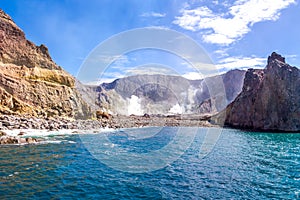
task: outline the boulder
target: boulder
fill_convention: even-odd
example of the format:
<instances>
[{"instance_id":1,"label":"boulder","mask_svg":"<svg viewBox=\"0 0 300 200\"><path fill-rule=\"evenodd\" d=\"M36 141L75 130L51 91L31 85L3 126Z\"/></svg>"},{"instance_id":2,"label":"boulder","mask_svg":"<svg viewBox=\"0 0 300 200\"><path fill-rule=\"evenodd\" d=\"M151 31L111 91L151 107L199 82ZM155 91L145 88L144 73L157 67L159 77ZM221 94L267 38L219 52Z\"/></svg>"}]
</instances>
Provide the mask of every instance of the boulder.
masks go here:
<instances>
[{"instance_id":1,"label":"boulder","mask_svg":"<svg viewBox=\"0 0 300 200\"><path fill-rule=\"evenodd\" d=\"M38 141L34 138L28 137L27 139L26 137L26 142L29 144L35 143Z\"/></svg>"},{"instance_id":2,"label":"boulder","mask_svg":"<svg viewBox=\"0 0 300 200\"><path fill-rule=\"evenodd\" d=\"M25 135L27 133L22 131L17 135L20 136Z\"/></svg>"},{"instance_id":3,"label":"boulder","mask_svg":"<svg viewBox=\"0 0 300 200\"><path fill-rule=\"evenodd\" d=\"M99 110L97 111L96 112L96 117L99 119L105 118L108 119L110 118L110 116L107 112Z\"/></svg>"},{"instance_id":4,"label":"boulder","mask_svg":"<svg viewBox=\"0 0 300 200\"><path fill-rule=\"evenodd\" d=\"M8 134L4 133L6 132L0 131L0 138L2 136L6 136Z\"/></svg>"}]
</instances>

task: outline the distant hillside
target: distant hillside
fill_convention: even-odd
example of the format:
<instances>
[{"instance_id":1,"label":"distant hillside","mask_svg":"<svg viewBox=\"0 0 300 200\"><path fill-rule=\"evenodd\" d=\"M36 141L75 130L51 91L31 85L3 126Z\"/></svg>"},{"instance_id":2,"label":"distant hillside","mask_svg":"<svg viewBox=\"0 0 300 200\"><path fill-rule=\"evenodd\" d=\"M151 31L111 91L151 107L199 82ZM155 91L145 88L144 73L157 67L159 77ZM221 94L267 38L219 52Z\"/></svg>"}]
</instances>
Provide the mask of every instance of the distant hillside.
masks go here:
<instances>
[{"instance_id":1,"label":"distant hillside","mask_svg":"<svg viewBox=\"0 0 300 200\"><path fill-rule=\"evenodd\" d=\"M140 75L117 79L111 83L104 83L97 87L90 87L89 92L93 91L93 95L89 94L96 98L96 104L114 113L123 114L142 114L146 113L151 114L194 113L213 113L221 110L238 95L242 88L245 71L239 70L233 70L222 75L200 80L189 80L179 76L157 75ZM208 82L213 83L218 79L223 80L227 100L227 104L221 107L217 105L216 96L211 96L206 83Z\"/></svg>"}]
</instances>

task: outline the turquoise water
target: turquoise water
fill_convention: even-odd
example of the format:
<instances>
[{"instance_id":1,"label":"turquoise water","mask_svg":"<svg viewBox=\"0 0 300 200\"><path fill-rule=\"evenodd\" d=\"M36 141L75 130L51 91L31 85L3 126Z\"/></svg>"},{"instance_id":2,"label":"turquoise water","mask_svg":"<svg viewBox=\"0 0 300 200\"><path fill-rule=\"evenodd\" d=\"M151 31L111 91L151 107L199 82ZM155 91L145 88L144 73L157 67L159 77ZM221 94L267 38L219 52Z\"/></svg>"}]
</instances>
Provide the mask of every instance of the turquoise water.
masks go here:
<instances>
[{"instance_id":1,"label":"turquoise water","mask_svg":"<svg viewBox=\"0 0 300 200\"><path fill-rule=\"evenodd\" d=\"M84 136L75 135L51 136L52 143L35 145L13 146L0 146L0 199L300 199L300 134L291 134L253 133L236 130L224 129L212 151L205 157L201 157L201 147L205 140L207 128L199 129L185 151L172 163L166 163L164 167L151 171L150 167L145 173L134 173L126 171L130 163L118 158L120 151L133 153L132 155L147 156L149 152L158 151L173 141L179 129L168 127L154 132L154 128L132 129L133 133L128 134L128 130L106 133L110 144L99 145L98 152L89 152L90 148L85 145L86 141L102 141L98 133ZM108 147L115 150L112 155L116 157L114 165L98 158L108 159L104 157L97 157L96 153L108 154L113 153L107 151ZM156 166L162 163L155 160L149 160L142 166ZM176 155L166 151L163 156ZM134 132L138 133L138 137L134 137ZM137 162L131 164L136 167Z\"/></svg>"}]
</instances>

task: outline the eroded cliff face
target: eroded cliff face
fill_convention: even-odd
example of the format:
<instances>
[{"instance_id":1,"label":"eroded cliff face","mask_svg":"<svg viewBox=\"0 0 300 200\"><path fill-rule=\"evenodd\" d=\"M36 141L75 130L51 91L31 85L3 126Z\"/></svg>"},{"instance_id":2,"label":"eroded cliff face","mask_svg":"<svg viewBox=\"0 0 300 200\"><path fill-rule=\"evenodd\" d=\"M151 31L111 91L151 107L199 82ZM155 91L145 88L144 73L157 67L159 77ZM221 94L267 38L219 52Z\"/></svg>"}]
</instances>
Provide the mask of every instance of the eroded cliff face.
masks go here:
<instances>
[{"instance_id":1,"label":"eroded cliff face","mask_svg":"<svg viewBox=\"0 0 300 200\"><path fill-rule=\"evenodd\" d=\"M285 63L285 59L274 51L271 56L269 56L267 65L265 69L249 69L246 73L242 92L237 97L226 109L226 114L222 113L225 120L225 125L242 128L257 130L280 131L300 131L300 70Z\"/></svg>"},{"instance_id":2,"label":"eroded cliff face","mask_svg":"<svg viewBox=\"0 0 300 200\"><path fill-rule=\"evenodd\" d=\"M75 88L75 79L53 62L45 45L38 46L27 40L24 33L13 21L10 17L0 9L0 113L11 114L26 114L36 116L55 117L57 116L64 117L87 118L90 114L90 108L82 99L80 95Z\"/></svg>"}]
</instances>

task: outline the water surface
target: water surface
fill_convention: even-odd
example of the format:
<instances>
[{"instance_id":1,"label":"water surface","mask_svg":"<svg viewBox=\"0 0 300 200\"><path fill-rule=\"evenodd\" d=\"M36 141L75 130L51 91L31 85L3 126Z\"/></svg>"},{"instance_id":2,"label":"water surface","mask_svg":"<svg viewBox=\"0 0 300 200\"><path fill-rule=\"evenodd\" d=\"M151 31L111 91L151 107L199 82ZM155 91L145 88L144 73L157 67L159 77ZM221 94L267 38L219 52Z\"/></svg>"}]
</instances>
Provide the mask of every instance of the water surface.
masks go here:
<instances>
[{"instance_id":1,"label":"water surface","mask_svg":"<svg viewBox=\"0 0 300 200\"><path fill-rule=\"evenodd\" d=\"M200 147L204 140L207 128L200 128L196 134L190 146L175 162L171 163L160 169L143 173L131 173L113 169L95 158L84 144L79 135L51 136L51 142L37 145L5 146L0 146L0 199L70 199L195 199L300 199L300 134L291 134L253 133L229 129L224 129L212 152L205 157L201 157ZM138 130L138 137L132 139L132 134L128 135L125 130L115 132L105 133L110 141L111 148L135 153L141 155L161 149L173 140L178 129L167 127L152 135L147 134L152 132L154 128L144 128ZM98 134L90 134L89 138L98 138ZM116 162L123 166L124 162ZM147 137L141 137L144 133Z\"/></svg>"}]
</instances>

